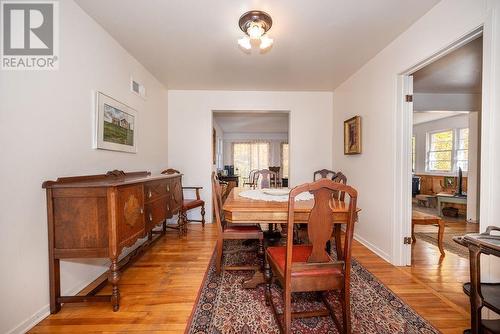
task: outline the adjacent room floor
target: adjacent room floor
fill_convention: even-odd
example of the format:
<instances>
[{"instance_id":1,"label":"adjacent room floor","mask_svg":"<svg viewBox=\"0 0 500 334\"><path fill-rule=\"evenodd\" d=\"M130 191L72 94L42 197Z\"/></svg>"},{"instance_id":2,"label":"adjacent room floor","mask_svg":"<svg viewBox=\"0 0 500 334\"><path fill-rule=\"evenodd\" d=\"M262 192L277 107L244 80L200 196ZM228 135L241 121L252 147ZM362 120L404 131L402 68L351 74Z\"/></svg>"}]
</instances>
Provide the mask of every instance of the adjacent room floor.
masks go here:
<instances>
[{"instance_id":1,"label":"adjacent room floor","mask_svg":"<svg viewBox=\"0 0 500 334\"><path fill-rule=\"evenodd\" d=\"M110 304L105 303L64 305L59 313L48 317L30 331L34 333L132 332L183 333L214 248L216 237L216 225L207 225L204 229L199 225L190 225L188 235L180 238L176 231L170 231L149 250L123 273L120 284L121 290L121 307L119 312L113 313ZM391 265L357 242L354 243L353 255L356 259L428 321L443 333L461 333L469 324L468 300L461 290L461 282L466 281L468 277L468 260L447 251L445 258L440 261L437 246L418 240L413 247L413 266L400 268ZM107 286L102 293L109 293ZM418 227L423 230L431 227Z\"/></svg>"}]
</instances>

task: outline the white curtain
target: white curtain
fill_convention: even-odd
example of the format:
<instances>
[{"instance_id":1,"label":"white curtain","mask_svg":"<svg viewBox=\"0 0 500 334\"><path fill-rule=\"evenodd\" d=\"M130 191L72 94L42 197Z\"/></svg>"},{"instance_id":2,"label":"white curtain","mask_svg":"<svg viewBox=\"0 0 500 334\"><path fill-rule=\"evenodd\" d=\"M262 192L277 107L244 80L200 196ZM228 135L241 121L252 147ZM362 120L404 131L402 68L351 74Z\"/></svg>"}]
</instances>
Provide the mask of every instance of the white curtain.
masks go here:
<instances>
[{"instance_id":1,"label":"white curtain","mask_svg":"<svg viewBox=\"0 0 500 334\"><path fill-rule=\"evenodd\" d=\"M261 141L252 141L248 142L236 142L232 144L233 160L233 164L235 169L235 173L239 174L241 178L247 178L251 170L256 169L265 169L269 167L270 143Z\"/></svg>"}]
</instances>

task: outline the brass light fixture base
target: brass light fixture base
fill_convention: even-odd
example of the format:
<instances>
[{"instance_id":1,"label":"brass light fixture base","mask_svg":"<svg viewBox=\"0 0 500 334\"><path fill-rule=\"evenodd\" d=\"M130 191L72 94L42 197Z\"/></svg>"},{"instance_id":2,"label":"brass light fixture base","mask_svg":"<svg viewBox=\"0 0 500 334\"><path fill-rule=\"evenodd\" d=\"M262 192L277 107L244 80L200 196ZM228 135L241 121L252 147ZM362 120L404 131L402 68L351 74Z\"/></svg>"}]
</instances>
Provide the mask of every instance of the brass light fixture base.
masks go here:
<instances>
[{"instance_id":1,"label":"brass light fixture base","mask_svg":"<svg viewBox=\"0 0 500 334\"><path fill-rule=\"evenodd\" d=\"M272 20L269 14L265 12L258 10L253 10L245 13L240 17L239 22L239 26L242 31L246 34L248 29L252 23L260 23L265 32L266 32L271 28L272 24Z\"/></svg>"}]
</instances>

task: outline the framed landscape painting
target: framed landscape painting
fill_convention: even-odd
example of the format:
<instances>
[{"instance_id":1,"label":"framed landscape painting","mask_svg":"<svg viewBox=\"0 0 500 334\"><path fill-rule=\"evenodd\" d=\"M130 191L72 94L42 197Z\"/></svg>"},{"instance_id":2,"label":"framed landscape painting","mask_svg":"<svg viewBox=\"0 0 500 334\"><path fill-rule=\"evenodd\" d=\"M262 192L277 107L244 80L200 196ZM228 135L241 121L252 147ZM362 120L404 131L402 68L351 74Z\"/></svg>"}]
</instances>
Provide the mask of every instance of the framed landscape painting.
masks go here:
<instances>
[{"instance_id":1,"label":"framed landscape painting","mask_svg":"<svg viewBox=\"0 0 500 334\"><path fill-rule=\"evenodd\" d=\"M94 144L95 148L133 153L137 153L137 112L133 109L118 101L100 92L96 92L96 118Z\"/></svg>"},{"instance_id":2,"label":"framed landscape painting","mask_svg":"<svg viewBox=\"0 0 500 334\"><path fill-rule=\"evenodd\" d=\"M361 116L356 116L349 119L344 122L344 155L361 154Z\"/></svg>"}]
</instances>

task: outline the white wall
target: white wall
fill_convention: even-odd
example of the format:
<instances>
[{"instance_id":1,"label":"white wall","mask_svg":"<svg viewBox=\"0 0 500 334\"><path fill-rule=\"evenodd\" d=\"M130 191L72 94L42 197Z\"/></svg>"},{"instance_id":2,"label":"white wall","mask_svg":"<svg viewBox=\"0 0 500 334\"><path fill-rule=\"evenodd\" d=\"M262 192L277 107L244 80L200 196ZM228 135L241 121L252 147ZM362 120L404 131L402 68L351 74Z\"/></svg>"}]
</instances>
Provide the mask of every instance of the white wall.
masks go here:
<instances>
[{"instance_id":1,"label":"white wall","mask_svg":"<svg viewBox=\"0 0 500 334\"><path fill-rule=\"evenodd\" d=\"M1 165L0 209L2 229L0 236L0 272L0 333L25 331L33 322L48 314L49 293L48 278L47 230L45 193L41 187L42 181L64 176L101 173L114 169L159 171L167 166L167 93L163 86L98 25L72 1L60 1L60 67L59 71L0 72L0 153L3 158ZM93 108L91 91L95 88L138 110L138 153L134 154L97 150L92 149ZM105 270L104 261L88 260L63 261L62 268L62 293L75 293ZM130 75L147 87L147 101L129 92Z\"/></svg>"},{"instance_id":2,"label":"white wall","mask_svg":"<svg viewBox=\"0 0 500 334\"><path fill-rule=\"evenodd\" d=\"M184 173L183 183L187 185L201 185L205 188L202 193L208 207L206 212L211 212L210 186L211 158L211 119L213 110L221 111L225 110L258 111L290 111L290 128L289 132L290 158L290 183L294 185L311 181L313 171L331 166L332 150L332 92L275 92L253 91L181 91L169 90L168 95L168 113L169 163ZM208 219L212 218L207 214Z\"/></svg>"},{"instance_id":3,"label":"white wall","mask_svg":"<svg viewBox=\"0 0 500 334\"><path fill-rule=\"evenodd\" d=\"M359 205L362 209L359 223L356 227L356 237L380 255L395 263L400 263L400 242L398 234L394 232L401 223L400 216L400 181L401 141L403 130L399 121L402 116L398 114L398 75L433 55L480 26L487 20L488 4L497 7L498 3L485 0L444 0L439 3L335 90L334 95L334 141L333 165L335 170L344 170L351 184L358 189L360 194ZM363 154L354 156L344 156L342 148L342 133L343 121L357 114L361 115L363 127ZM498 33L498 13L491 19L495 24L495 33ZM491 219L487 219L489 224L499 224ZM498 148L494 154L492 148L488 153L499 155ZM496 191L500 193L500 187L496 187ZM488 38L485 34L485 44Z\"/></svg>"},{"instance_id":4,"label":"white wall","mask_svg":"<svg viewBox=\"0 0 500 334\"><path fill-rule=\"evenodd\" d=\"M233 163L232 148L232 144L234 143L259 140L266 141L270 143L270 147L269 166L281 166L281 144L284 142L288 142L288 133L224 133L224 165L230 165Z\"/></svg>"}]
</instances>

